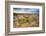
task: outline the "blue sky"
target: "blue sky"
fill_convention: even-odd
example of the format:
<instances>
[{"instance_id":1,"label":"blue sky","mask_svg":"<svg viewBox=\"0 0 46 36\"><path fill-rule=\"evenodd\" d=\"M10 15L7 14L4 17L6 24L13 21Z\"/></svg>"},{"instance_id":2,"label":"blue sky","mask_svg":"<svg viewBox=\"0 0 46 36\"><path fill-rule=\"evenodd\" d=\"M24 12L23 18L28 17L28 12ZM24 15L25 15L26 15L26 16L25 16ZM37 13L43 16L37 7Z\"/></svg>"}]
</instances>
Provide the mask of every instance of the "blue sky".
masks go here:
<instances>
[{"instance_id":1,"label":"blue sky","mask_svg":"<svg viewBox=\"0 0 46 36\"><path fill-rule=\"evenodd\" d=\"M39 12L39 9L37 8L14 8L14 11L18 11L29 12Z\"/></svg>"}]
</instances>

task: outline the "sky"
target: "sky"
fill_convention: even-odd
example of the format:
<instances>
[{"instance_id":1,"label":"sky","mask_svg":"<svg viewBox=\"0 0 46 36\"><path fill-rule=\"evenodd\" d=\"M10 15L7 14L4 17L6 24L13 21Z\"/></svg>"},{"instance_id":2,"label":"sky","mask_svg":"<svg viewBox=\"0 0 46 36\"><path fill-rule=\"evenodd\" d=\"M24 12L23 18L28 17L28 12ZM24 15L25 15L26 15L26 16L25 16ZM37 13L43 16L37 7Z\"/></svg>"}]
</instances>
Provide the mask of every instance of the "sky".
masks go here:
<instances>
[{"instance_id":1,"label":"sky","mask_svg":"<svg viewBox=\"0 0 46 36\"><path fill-rule=\"evenodd\" d=\"M39 8L13 8L13 11L18 12L29 12L32 13L30 12L34 13L38 13L39 12Z\"/></svg>"}]
</instances>

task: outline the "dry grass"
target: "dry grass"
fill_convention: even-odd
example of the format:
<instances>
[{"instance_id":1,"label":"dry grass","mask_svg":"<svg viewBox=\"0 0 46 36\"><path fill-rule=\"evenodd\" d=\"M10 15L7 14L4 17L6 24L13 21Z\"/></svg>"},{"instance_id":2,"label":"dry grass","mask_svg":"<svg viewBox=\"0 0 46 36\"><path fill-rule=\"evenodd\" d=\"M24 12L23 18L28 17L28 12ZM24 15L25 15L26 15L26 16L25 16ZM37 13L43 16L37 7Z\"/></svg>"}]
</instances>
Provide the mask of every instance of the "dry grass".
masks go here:
<instances>
[{"instance_id":1,"label":"dry grass","mask_svg":"<svg viewBox=\"0 0 46 36\"><path fill-rule=\"evenodd\" d=\"M39 25L39 15L37 14L15 14L14 12L14 15L13 20L14 18L13 23L14 28L18 28L27 27L38 27Z\"/></svg>"}]
</instances>

